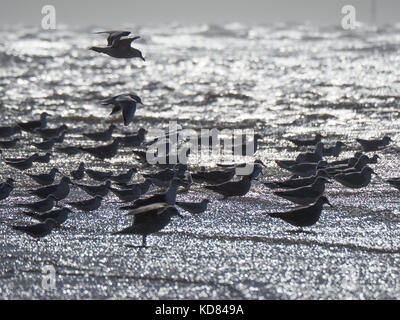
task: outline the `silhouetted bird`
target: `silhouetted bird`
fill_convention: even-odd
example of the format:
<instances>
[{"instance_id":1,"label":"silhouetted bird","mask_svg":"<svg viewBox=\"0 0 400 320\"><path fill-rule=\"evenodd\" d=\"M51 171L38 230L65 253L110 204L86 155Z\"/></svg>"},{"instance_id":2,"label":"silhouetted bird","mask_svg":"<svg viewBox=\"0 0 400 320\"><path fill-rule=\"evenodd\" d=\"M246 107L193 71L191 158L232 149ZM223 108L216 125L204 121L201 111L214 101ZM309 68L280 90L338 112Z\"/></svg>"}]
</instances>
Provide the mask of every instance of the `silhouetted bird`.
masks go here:
<instances>
[{"instance_id":1,"label":"silhouetted bird","mask_svg":"<svg viewBox=\"0 0 400 320\"><path fill-rule=\"evenodd\" d=\"M113 31L107 31L95 32L95 34L108 34L107 41L107 46L111 46L114 40L118 40L122 37L128 36L131 32L129 31L111 30Z\"/></svg>"},{"instance_id":2,"label":"silhouetted bird","mask_svg":"<svg viewBox=\"0 0 400 320\"><path fill-rule=\"evenodd\" d=\"M75 183L73 184L83 190L90 195L95 196L105 197L109 192L109 188L111 187L111 181L107 180L104 184L92 186L93 185L84 185Z\"/></svg>"},{"instance_id":3,"label":"silhouetted bird","mask_svg":"<svg viewBox=\"0 0 400 320\"><path fill-rule=\"evenodd\" d=\"M133 224L129 227L117 232L113 233L114 235L119 234L135 234L142 235L142 247L146 247L146 239L148 235L159 231L169 224L173 216L178 216L182 217L174 206L169 206L164 203L158 203L139 208L132 211L128 214L133 216Z\"/></svg>"},{"instance_id":4,"label":"silhouetted bird","mask_svg":"<svg viewBox=\"0 0 400 320\"><path fill-rule=\"evenodd\" d=\"M320 134L316 134L314 138L315 139L309 140L305 140L293 138L286 139L291 142L297 146L314 146L319 142L321 141L322 137Z\"/></svg>"},{"instance_id":5,"label":"silhouetted bird","mask_svg":"<svg viewBox=\"0 0 400 320\"><path fill-rule=\"evenodd\" d=\"M5 163L8 165L20 170L25 170L31 168L33 164L33 161L37 159L38 155L39 154L35 154L29 157L24 160L16 161L12 161L11 159L7 161L6 159Z\"/></svg>"},{"instance_id":6,"label":"silhouetted bird","mask_svg":"<svg viewBox=\"0 0 400 320\"><path fill-rule=\"evenodd\" d=\"M87 212L94 211L101 207L102 197L100 196L94 196L96 197L90 199L81 201L73 202L67 202L67 204L72 206L82 211Z\"/></svg>"},{"instance_id":7,"label":"silhouetted bird","mask_svg":"<svg viewBox=\"0 0 400 320\"><path fill-rule=\"evenodd\" d=\"M107 130L98 132L90 133L83 133L83 135L91 140L101 142L99 141L103 141L103 142L111 140L113 132L116 127L115 125L111 124Z\"/></svg>"},{"instance_id":8,"label":"silhouetted bird","mask_svg":"<svg viewBox=\"0 0 400 320\"><path fill-rule=\"evenodd\" d=\"M95 157L103 160L112 158L118 153L119 145L119 140L117 137L111 144L94 147L80 147L80 150L86 153L88 153Z\"/></svg>"},{"instance_id":9,"label":"silhouetted bird","mask_svg":"<svg viewBox=\"0 0 400 320\"><path fill-rule=\"evenodd\" d=\"M371 175L376 173L370 168L370 167L366 166L360 171L362 172L355 172L339 174L333 176L333 178L341 184L347 187L352 188L362 188L368 186L371 180Z\"/></svg>"},{"instance_id":10,"label":"silhouetted bird","mask_svg":"<svg viewBox=\"0 0 400 320\"><path fill-rule=\"evenodd\" d=\"M0 184L0 201L5 199L8 198L8 197L14 188L14 181L12 178L8 178L6 181L6 182Z\"/></svg>"},{"instance_id":11,"label":"silhouetted bird","mask_svg":"<svg viewBox=\"0 0 400 320\"><path fill-rule=\"evenodd\" d=\"M70 186L69 185L71 182L70 178L66 177L62 177L59 183L48 186L43 187L35 190L31 190L30 193L37 196L41 198L45 198L49 196L50 195L54 195L57 200L61 200L66 198L69 194L70 190Z\"/></svg>"},{"instance_id":12,"label":"silhouetted bird","mask_svg":"<svg viewBox=\"0 0 400 320\"><path fill-rule=\"evenodd\" d=\"M71 209L67 208L60 208L62 209L58 209L42 213L41 214L33 212L23 212L23 214L41 222L43 222L47 219L52 219L56 221L57 225L58 226L62 224L68 219L69 213L72 213Z\"/></svg>"},{"instance_id":13,"label":"silhouetted bird","mask_svg":"<svg viewBox=\"0 0 400 320\"><path fill-rule=\"evenodd\" d=\"M145 59L140 51L136 49L131 47L131 42L138 39L141 37L137 36L136 37L132 37L121 39L114 39L111 45L106 47L93 46L88 49L96 52L103 53L115 58L141 58L144 62Z\"/></svg>"},{"instance_id":14,"label":"silhouetted bird","mask_svg":"<svg viewBox=\"0 0 400 320\"><path fill-rule=\"evenodd\" d=\"M7 149L14 148L16 145L18 141L19 143L20 139L16 138L12 140L10 140L0 141L0 148Z\"/></svg>"},{"instance_id":15,"label":"silhouetted bird","mask_svg":"<svg viewBox=\"0 0 400 320\"><path fill-rule=\"evenodd\" d=\"M381 139L372 140L356 139L356 141L361 145L365 152L366 151L375 151L380 149L386 146L392 141L390 137L386 136L385 136Z\"/></svg>"},{"instance_id":16,"label":"silhouetted bird","mask_svg":"<svg viewBox=\"0 0 400 320\"><path fill-rule=\"evenodd\" d=\"M103 182L110 178L113 174L113 172L111 171L101 171L89 169L86 169L85 171L88 176L94 180L98 181Z\"/></svg>"},{"instance_id":17,"label":"silhouetted bird","mask_svg":"<svg viewBox=\"0 0 400 320\"><path fill-rule=\"evenodd\" d=\"M126 184L130 182L133 175L133 174L137 172L137 169L135 168L131 168L125 173L124 173L117 175L114 176L114 175L110 177L110 180L117 183L126 183Z\"/></svg>"},{"instance_id":18,"label":"silhouetted bird","mask_svg":"<svg viewBox=\"0 0 400 320\"><path fill-rule=\"evenodd\" d=\"M204 199L200 202L176 202L176 206L177 206L188 212L192 214L199 214L205 212L210 201L209 199Z\"/></svg>"},{"instance_id":19,"label":"silhouetted bird","mask_svg":"<svg viewBox=\"0 0 400 320\"><path fill-rule=\"evenodd\" d=\"M53 228L57 226L57 222L55 220L51 219L46 219L44 222L36 224L25 226L12 226L13 229L16 230L23 232L35 238L40 238L44 237L48 235L52 232Z\"/></svg>"},{"instance_id":20,"label":"silhouetted bird","mask_svg":"<svg viewBox=\"0 0 400 320\"><path fill-rule=\"evenodd\" d=\"M16 126L6 126L0 127L0 137L3 138L7 138L12 136L18 133L21 133L21 129L19 126L15 125Z\"/></svg>"},{"instance_id":21,"label":"silhouetted bird","mask_svg":"<svg viewBox=\"0 0 400 320\"><path fill-rule=\"evenodd\" d=\"M56 173L60 171L56 168L52 168L50 172L48 173L38 174L38 175L26 173L30 177L39 184L42 185L48 185L53 183L55 178Z\"/></svg>"},{"instance_id":22,"label":"silhouetted bird","mask_svg":"<svg viewBox=\"0 0 400 320\"><path fill-rule=\"evenodd\" d=\"M46 128L47 124L47 116L50 115L45 112L42 112L40 116L40 120L37 120L25 122L20 122L16 124L24 131L30 132L34 132L36 129L43 128L41 129Z\"/></svg>"},{"instance_id":23,"label":"silhouetted bird","mask_svg":"<svg viewBox=\"0 0 400 320\"><path fill-rule=\"evenodd\" d=\"M324 205L325 203L331 205L327 198L325 196L321 196L315 203L309 206L299 207L293 209L287 212L266 213L271 217L278 218L292 225L300 228L314 225L319 219Z\"/></svg>"},{"instance_id":24,"label":"silhouetted bird","mask_svg":"<svg viewBox=\"0 0 400 320\"><path fill-rule=\"evenodd\" d=\"M74 180L80 180L84 178L85 172L85 166L84 162L81 162L78 167L77 170L74 170L70 172L71 176Z\"/></svg>"},{"instance_id":25,"label":"silhouetted bird","mask_svg":"<svg viewBox=\"0 0 400 320\"><path fill-rule=\"evenodd\" d=\"M31 210L41 212L45 212L51 210L54 206L57 199L56 199L54 195L51 194L48 196L43 200L31 203L19 203L15 206L20 207L22 207L27 208Z\"/></svg>"}]
</instances>

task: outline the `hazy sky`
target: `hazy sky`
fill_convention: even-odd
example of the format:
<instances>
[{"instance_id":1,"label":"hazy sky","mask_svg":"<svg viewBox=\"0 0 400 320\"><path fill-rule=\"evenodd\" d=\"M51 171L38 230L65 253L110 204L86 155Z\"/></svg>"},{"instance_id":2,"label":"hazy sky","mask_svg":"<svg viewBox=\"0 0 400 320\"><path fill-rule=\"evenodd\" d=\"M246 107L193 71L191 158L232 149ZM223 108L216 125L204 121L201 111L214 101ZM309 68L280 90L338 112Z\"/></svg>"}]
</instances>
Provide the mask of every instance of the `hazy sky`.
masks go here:
<instances>
[{"instance_id":1,"label":"hazy sky","mask_svg":"<svg viewBox=\"0 0 400 320\"><path fill-rule=\"evenodd\" d=\"M340 24L342 16L341 11L342 5L353 4L357 10L357 20L366 22L370 21L371 4L372 0L239 0L144 0L56 0L0 0L0 24L13 24L22 23L32 25L40 25L42 17L41 10L43 5L50 4L55 6L57 15L57 23L73 25L100 25L117 27L125 23L161 23L175 21L186 23L196 23L207 22L218 23L232 21L236 21L249 24L254 23L264 23L284 21L309 21L317 25L334 24ZM400 20L400 0L376 0L378 23L396 22Z\"/></svg>"}]
</instances>

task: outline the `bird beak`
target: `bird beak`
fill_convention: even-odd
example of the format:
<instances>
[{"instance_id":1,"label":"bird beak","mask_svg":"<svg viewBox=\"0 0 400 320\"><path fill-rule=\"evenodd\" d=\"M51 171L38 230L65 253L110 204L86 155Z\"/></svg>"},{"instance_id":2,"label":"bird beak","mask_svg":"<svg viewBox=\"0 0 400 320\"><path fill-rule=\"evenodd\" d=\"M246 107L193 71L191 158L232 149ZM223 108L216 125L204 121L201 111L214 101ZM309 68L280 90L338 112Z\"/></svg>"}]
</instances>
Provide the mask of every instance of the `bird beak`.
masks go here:
<instances>
[{"instance_id":1,"label":"bird beak","mask_svg":"<svg viewBox=\"0 0 400 320\"><path fill-rule=\"evenodd\" d=\"M141 57L143 61L146 61L144 57Z\"/></svg>"},{"instance_id":2,"label":"bird beak","mask_svg":"<svg viewBox=\"0 0 400 320\"><path fill-rule=\"evenodd\" d=\"M331 207L333 208L333 206L328 200L327 204Z\"/></svg>"}]
</instances>

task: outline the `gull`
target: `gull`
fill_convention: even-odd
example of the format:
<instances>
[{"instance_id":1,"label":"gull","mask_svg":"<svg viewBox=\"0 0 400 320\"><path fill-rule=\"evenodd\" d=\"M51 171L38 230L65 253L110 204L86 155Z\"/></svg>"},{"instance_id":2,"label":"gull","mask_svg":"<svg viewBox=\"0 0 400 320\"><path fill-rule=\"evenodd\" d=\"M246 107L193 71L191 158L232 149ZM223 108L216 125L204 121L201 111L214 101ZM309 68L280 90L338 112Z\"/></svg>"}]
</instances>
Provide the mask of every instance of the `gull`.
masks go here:
<instances>
[{"instance_id":1,"label":"gull","mask_svg":"<svg viewBox=\"0 0 400 320\"><path fill-rule=\"evenodd\" d=\"M327 162L322 160L317 163L304 163L296 164L292 166L287 168L287 170L292 172L294 174L301 177L306 177L317 174L316 173L317 169L318 169Z\"/></svg>"},{"instance_id":2,"label":"gull","mask_svg":"<svg viewBox=\"0 0 400 320\"><path fill-rule=\"evenodd\" d=\"M388 183L397 189L400 190L400 178L393 178L386 180Z\"/></svg>"},{"instance_id":3,"label":"gull","mask_svg":"<svg viewBox=\"0 0 400 320\"><path fill-rule=\"evenodd\" d=\"M74 170L70 172L71 176L74 180L80 180L84 178L85 172L85 166L84 162L81 162L78 167L77 170Z\"/></svg>"},{"instance_id":4,"label":"gull","mask_svg":"<svg viewBox=\"0 0 400 320\"><path fill-rule=\"evenodd\" d=\"M390 137L389 136L385 136L381 139L372 140L356 139L356 141L361 145L365 152L366 151L376 151L386 146L392 141Z\"/></svg>"},{"instance_id":5,"label":"gull","mask_svg":"<svg viewBox=\"0 0 400 320\"><path fill-rule=\"evenodd\" d=\"M137 147L141 145L144 142L145 138L146 131L144 128L140 128L137 133L137 134L130 135L126 135L123 137L121 137L121 142L124 146L133 147Z\"/></svg>"},{"instance_id":6,"label":"gull","mask_svg":"<svg viewBox=\"0 0 400 320\"><path fill-rule=\"evenodd\" d=\"M171 181L176 175L176 171L171 169L167 169L153 173L145 174L141 175L145 178L151 178L154 185L161 187L169 186Z\"/></svg>"},{"instance_id":7,"label":"gull","mask_svg":"<svg viewBox=\"0 0 400 320\"><path fill-rule=\"evenodd\" d=\"M77 147L71 146L68 146L64 147L56 147L56 150L62 153L64 153L68 155L75 155L79 153L80 151L81 150Z\"/></svg>"},{"instance_id":8,"label":"gull","mask_svg":"<svg viewBox=\"0 0 400 320\"><path fill-rule=\"evenodd\" d=\"M345 146L343 142L339 141L337 141L335 145L335 146L328 148L323 148L323 156L331 156L338 157L340 154L342 150L342 147Z\"/></svg>"},{"instance_id":9,"label":"gull","mask_svg":"<svg viewBox=\"0 0 400 320\"><path fill-rule=\"evenodd\" d=\"M138 208L144 206L157 203L166 203L169 205L174 205L176 201L176 196L178 187L180 182L178 178L173 178L168 189L165 193L155 194L147 198L141 199L136 200L132 205L120 207L121 210L130 210Z\"/></svg>"},{"instance_id":10,"label":"gull","mask_svg":"<svg viewBox=\"0 0 400 320\"><path fill-rule=\"evenodd\" d=\"M366 166L359 172L342 173L334 175L333 177L336 181L345 186L351 188L362 188L368 186L371 180L371 175L375 173L372 168Z\"/></svg>"},{"instance_id":11,"label":"gull","mask_svg":"<svg viewBox=\"0 0 400 320\"><path fill-rule=\"evenodd\" d=\"M111 144L98 146L96 147L79 147L80 150L86 153L88 153L95 157L103 160L112 158L118 153L119 145L119 138L115 138L113 142Z\"/></svg>"},{"instance_id":12,"label":"gull","mask_svg":"<svg viewBox=\"0 0 400 320\"><path fill-rule=\"evenodd\" d=\"M21 139L16 138L12 140L10 140L0 141L0 147L6 149L14 148L16 145L20 140Z\"/></svg>"},{"instance_id":13,"label":"gull","mask_svg":"<svg viewBox=\"0 0 400 320\"><path fill-rule=\"evenodd\" d=\"M35 238L40 238L44 237L48 235L52 232L53 228L57 226L57 222L53 219L47 219L43 222L26 226L12 226L13 229L16 230L23 232Z\"/></svg>"},{"instance_id":14,"label":"gull","mask_svg":"<svg viewBox=\"0 0 400 320\"><path fill-rule=\"evenodd\" d=\"M111 181L107 180L104 184L92 186L90 185L85 185L74 183L74 185L85 191L87 193L92 196L97 196L104 197L109 193L109 189L111 186Z\"/></svg>"},{"instance_id":15,"label":"gull","mask_svg":"<svg viewBox=\"0 0 400 320\"><path fill-rule=\"evenodd\" d=\"M0 127L0 137L3 138L7 138L14 135L18 133L21 133L21 128L17 125L13 126L6 126Z\"/></svg>"},{"instance_id":16,"label":"gull","mask_svg":"<svg viewBox=\"0 0 400 320\"><path fill-rule=\"evenodd\" d=\"M312 152L300 153L297 157L295 161L297 162L295 163L310 163L317 162L321 160L322 160L323 153L323 149L324 147L322 142L318 142L314 151L315 152Z\"/></svg>"},{"instance_id":17,"label":"gull","mask_svg":"<svg viewBox=\"0 0 400 320\"><path fill-rule=\"evenodd\" d=\"M178 211L174 206L170 206L164 203L156 203L151 205L145 206L131 211L128 214L133 216L133 224L129 227L117 232L113 233L114 235L121 234L135 234L142 235L142 247L146 247L146 237L150 234L155 233L161 230L170 223L172 217L177 216L182 217Z\"/></svg>"},{"instance_id":18,"label":"gull","mask_svg":"<svg viewBox=\"0 0 400 320\"><path fill-rule=\"evenodd\" d=\"M42 185L48 185L53 183L55 178L56 173L57 173L60 171L56 168L52 168L50 172L48 173L38 174L38 175L26 173L30 177L39 184Z\"/></svg>"},{"instance_id":19,"label":"gull","mask_svg":"<svg viewBox=\"0 0 400 320\"><path fill-rule=\"evenodd\" d=\"M98 181L103 182L110 178L113 174L113 172L111 171L99 171L90 169L86 169L85 171L88 176L94 180Z\"/></svg>"},{"instance_id":20,"label":"gull","mask_svg":"<svg viewBox=\"0 0 400 320\"><path fill-rule=\"evenodd\" d=\"M205 212L210 201L209 199L204 199L200 202L176 202L176 205L186 211L192 214L199 214Z\"/></svg>"},{"instance_id":21,"label":"gull","mask_svg":"<svg viewBox=\"0 0 400 320\"><path fill-rule=\"evenodd\" d=\"M140 198L141 194L141 190L139 186L136 186L130 189L118 189L110 187L108 189L114 194L122 201L125 202L129 202L134 201Z\"/></svg>"},{"instance_id":22,"label":"gull","mask_svg":"<svg viewBox=\"0 0 400 320\"><path fill-rule=\"evenodd\" d=\"M137 169L135 168L131 168L125 173L120 174L115 176L114 175L110 177L110 180L117 183L124 183L128 184L130 182L133 175L133 174L137 172Z\"/></svg>"},{"instance_id":23,"label":"gull","mask_svg":"<svg viewBox=\"0 0 400 320\"><path fill-rule=\"evenodd\" d=\"M147 178L144 182L140 183L128 184L121 183L117 183L119 186L125 189L131 189L137 186L140 188L141 194L142 195L144 195L149 189L152 183L152 179L151 178Z\"/></svg>"},{"instance_id":24,"label":"gull","mask_svg":"<svg viewBox=\"0 0 400 320\"><path fill-rule=\"evenodd\" d=\"M40 120L37 120L25 122L20 122L16 124L24 131L30 132L34 132L36 129L43 128L41 129L46 128L47 124L47 116L50 115L45 112L42 112L40 116Z\"/></svg>"},{"instance_id":25,"label":"gull","mask_svg":"<svg viewBox=\"0 0 400 320\"><path fill-rule=\"evenodd\" d=\"M225 183L229 181L234 177L236 170L235 168L230 168L223 170L203 171L195 172L191 174L194 181L197 182L205 183L210 184L220 184Z\"/></svg>"},{"instance_id":26,"label":"gull","mask_svg":"<svg viewBox=\"0 0 400 320\"><path fill-rule=\"evenodd\" d=\"M57 200L54 195L51 194L48 196L43 200L31 203L19 203L15 205L18 207L22 207L27 208L34 211L42 212L46 212L50 210L54 207L55 203Z\"/></svg>"},{"instance_id":27,"label":"gull","mask_svg":"<svg viewBox=\"0 0 400 320\"><path fill-rule=\"evenodd\" d=\"M361 152L356 152L352 158L348 158L340 160L333 161L328 163L329 166L344 165L349 163L353 159L358 159L364 154ZM355 160L354 164L356 162Z\"/></svg>"},{"instance_id":28,"label":"gull","mask_svg":"<svg viewBox=\"0 0 400 320\"><path fill-rule=\"evenodd\" d=\"M93 133L83 133L83 135L91 140L96 141L103 141L103 142L111 140L113 132L116 127L115 125L111 124L107 130Z\"/></svg>"},{"instance_id":29,"label":"gull","mask_svg":"<svg viewBox=\"0 0 400 320\"><path fill-rule=\"evenodd\" d=\"M35 160L34 158L33 162L40 163L49 163L50 161L51 154L48 151L45 155L41 156L39 155Z\"/></svg>"},{"instance_id":30,"label":"gull","mask_svg":"<svg viewBox=\"0 0 400 320\"><path fill-rule=\"evenodd\" d=\"M251 186L252 176L250 175L248 176L243 176L241 180L237 181L229 182L224 183L215 185L208 185L204 186L205 188L213 191L224 196L224 199L234 196L244 196L250 190Z\"/></svg>"},{"instance_id":31,"label":"gull","mask_svg":"<svg viewBox=\"0 0 400 320\"><path fill-rule=\"evenodd\" d=\"M274 194L288 200L298 204L307 205L314 202L322 195L325 190L325 183L330 183L330 181L323 177L318 177L312 185L301 187L294 189L283 191L274 192Z\"/></svg>"},{"instance_id":32,"label":"gull","mask_svg":"<svg viewBox=\"0 0 400 320\"><path fill-rule=\"evenodd\" d=\"M96 195L95 197L90 199L81 201L73 202L67 202L67 204L75 208L85 212L88 212L97 210L101 206L102 198L101 196Z\"/></svg>"},{"instance_id":33,"label":"gull","mask_svg":"<svg viewBox=\"0 0 400 320\"><path fill-rule=\"evenodd\" d=\"M70 192L70 188L69 184L72 183L69 177L62 177L59 183L58 184L54 184L40 188L35 190L31 190L30 193L37 196L41 198L45 198L49 196L49 195L53 195L57 200L61 200L66 198L69 194Z\"/></svg>"},{"instance_id":34,"label":"gull","mask_svg":"<svg viewBox=\"0 0 400 320\"><path fill-rule=\"evenodd\" d=\"M64 124L60 126L55 128L41 128L35 129L35 132L39 134L43 139L50 139L59 137L62 132L68 130L68 127Z\"/></svg>"},{"instance_id":35,"label":"gull","mask_svg":"<svg viewBox=\"0 0 400 320\"><path fill-rule=\"evenodd\" d=\"M14 181L12 178L8 178L6 181L6 182L0 184L0 201L5 199L8 198L8 197L14 188Z\"/></svg>"},{"instance_id":36,"label":"gull","mask_svg":"<svg viewBox=\"0 0 400 320\"><path fill-rule=\"evenodd\" d=\"M141 103L138 102L133 98L127 95L122 95L118 97L117 97L114 102L114 107L110 115L112 115L122 110L122 114L124 122L124 125L127 126L131 123L134 117L137 108L137 105Z\"/></svg>"},{"instance_id":37,"label":"gull","mask_svg":"<svg viewBox=\"0 0 400 320\"><path fill-rule=\"evenodd\" d=\"M314 204L307 206L298 207L286 212L282 212L266 213L270 216L274 218L278 218L292 225L300 228L314 225L319 219L324 205L325 204L332 206L329 201L325 196L321 196Z\"/></svg>"},{"instance_id":38,"label":"gull","mask_svg":"<svg viewBox=\"0 0 400 320\"><path fill-rule=\"evenodd\" d=\"M131 32L129 31L111 30L113 31L107 31L95 32L95 34L108 34L107 40L107 44L108 46L112 45L113 41L117 39L118 40L122 37L128 36Z\"/></svg>"},{"instance_id":39,"label":"gull","mask_svg":"<svg viewBox=\"0 0 400 320\"><path fill-rule=\"evenodd\" d=\"M53 211L45 212L40 214L33 212L23 212L21 213L41 222L43 222L47 219L52 219L56 221L57 225L58 226L59 226L65 222L68 219L69 213L73 212L68 208L60 208L62 209L51 210Z\"/></svg>"},{"instance_id":40,"label":"gull","mask_svg":"<svg viewBox=\"0 0 400 320\"><path fill-rule=\"evenodd\" d=\"M55 143L55 139L53 137L52 139L46 140L42 142L38 143L32 142L32 145L41 150L46 151L51 150L53 147Z\"/></svg>"},{"instance_id":41,"label":"gull","mask_svg":"<svg viewBox=\"0 0 400 320\"><path fill-rule=\"evenodd\" d=\"M11 166L17 169L21 170L25 170L31 168L33 164L33 161L37 159L39 155L37 154L35 154L23 160L16 161L12 161L12 159L8 160L5 161L6 164Z\"/></svg>"},{"instance_id":42,"label":"gull","mask_svg":"<svg viewBox=\"0 0 400 320\"><path fill-rule=\"evenodd\" d=\"M327 177L329 176L326 170L322 169L318 169L315 175L309 177L296 179L291 179L283 181L263 182L265 186L273 189L278 188L283 188L292 189L302 187L313 184L318 177Z\"/></svg>"},{"instance_id":43,"label":"gull","mask_svg":"<svg viewBox=\"0 0 400 320\"><path fill-rule=\"evenodd\" d=\"M344 168L340 170L341 169L329 168L327 169L329 174L331 175L349 173L354 172L358 172L360 171L368 164L375 162L375 159L378 159L379 157L378 155L374 155L374 157L370 158L366 155L362 155L352 167Z\"/></svg>"},{"instance_id":44,"label":"gull","mask_svg":"<svg viewBox=\"0 0 400 320\"><path fill-rule=\"evenodd\" d=\"M309 140L304 140L291 138L287 139L289 141L293 143L297 146L314 146L321 141L322 137L320 134L316 134L314 138L315 139Z\"/></svg>"},{"instance_id":45,"label":"gull","mask_svg":"<svg viewBox=\"0 0 400 320\"><path fill-rule=\"evenodd\" d=\"M138 36L134 37L130 37L122 39L114 39L111 45L104 47L93 46L88 49L96 52L103 53L115 58L141 58L144 62L145 59L140 51L136 49L131 47L131 43L135 40L139 39L141 37Z\"/></svg>"}]
</instances>

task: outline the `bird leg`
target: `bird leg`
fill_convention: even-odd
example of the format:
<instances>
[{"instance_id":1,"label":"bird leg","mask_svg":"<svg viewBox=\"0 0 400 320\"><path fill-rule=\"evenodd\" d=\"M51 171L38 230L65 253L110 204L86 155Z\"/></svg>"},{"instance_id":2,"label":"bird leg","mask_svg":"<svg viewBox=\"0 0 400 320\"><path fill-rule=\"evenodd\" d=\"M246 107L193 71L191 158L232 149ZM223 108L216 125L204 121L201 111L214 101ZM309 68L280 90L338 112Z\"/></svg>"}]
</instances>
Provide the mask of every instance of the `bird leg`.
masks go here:
<instances>
[{"instance_id":1,"label":"bird leg","mask_svg":"<svg viewBox=\"0 0 400 320\"><path fill-rule=\"evenodd\" d=\"M144 249L147 245L146 239L146 235L143 235L142 238L142 247L144 247Z\"/></svg>"}]
</instances>

